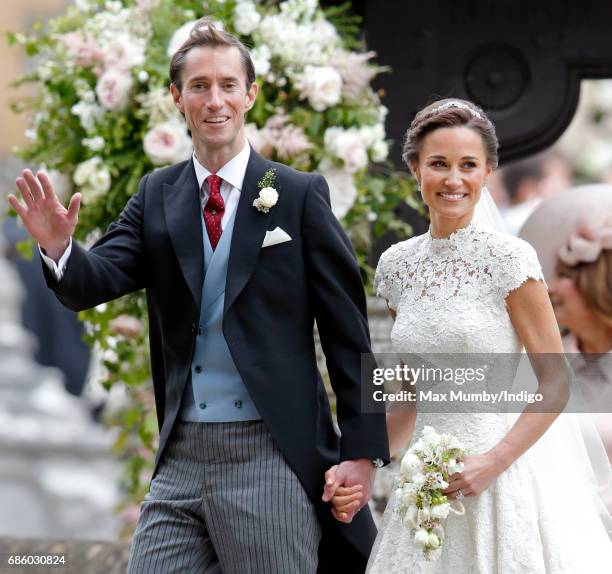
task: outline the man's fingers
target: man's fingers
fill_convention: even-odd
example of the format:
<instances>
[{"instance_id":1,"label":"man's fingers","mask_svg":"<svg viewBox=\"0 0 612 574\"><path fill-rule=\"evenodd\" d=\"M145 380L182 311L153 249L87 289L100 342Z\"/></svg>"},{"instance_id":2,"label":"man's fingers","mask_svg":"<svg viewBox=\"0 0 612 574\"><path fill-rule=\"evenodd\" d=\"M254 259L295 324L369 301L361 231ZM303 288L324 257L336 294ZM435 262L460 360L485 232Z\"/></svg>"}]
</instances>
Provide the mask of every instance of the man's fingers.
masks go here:
<instances>
[{"instance_id":1,"label":"man's fingers","mask_svg":"<svg viewBox=\"0 0 612 574\"><path fill-rule=\"evenodd\" d=\"M338 465L333 465L325 474L325 484L322 499L325 502L329 502L333 497L337 489L340 485L336 481L336 470L338 467Z\"/></svg>"},{"instance_id":2,"label":"man's fingers","mask_svg":"<svg viewBox=\"0 0 612 574\"><path fill-rule=\"evenodd\" d=\"M335 481L335 477L338 466L339 465L334 465L328 469L325 473L325 478L326 484L330 484L334 482Z\"/></svg>"},{"instance_id":3,"label":"man's fingers","mask_svg":"<svg viewBox=\"0 0 612 574\"><path fill-rule=\"evenodd\" d=\"M29 169L27 169L22 172L29 189L34 201L40 201L44 199L44 195L42 189L42 187L39 181Z\"/></svg>"},{"instance_id":4,"label":"man's fingers","mask_svg":"<svg viewBox=\"0 0 612 574\"><path fill-rule=\"evenodd\" d=\"M322 498L324 502L328 502L333 498L338 487L339 486L337 482L332 482L331 484L327 483L326 484L324 488L324 492Z\"/></svg>"},{"instance_id":5,"label":"man's fingers","mask_svg":"<svg viewBox=\"0 0 612 574\"><path fill-rule=\"evenodd\" d=\"M23 221L24 217L27 216L27 212L22 206L14 195L10 194L8 197L8 201L11 206L17 213Z\"/></svg>"},{"instance_id":6,"label":"man's fingers","mask_svg":"<svg viewBox=\"0 0 612 574\"><path fill-rule=\"evenodd\" d=\"M43 192L46 199L57 199L55 192L47 174L43 171L39 171L37 174L37 177L42 187Z\"/></svg>"},{"instance_id":7,"label":"man's fingers","mask_svg":"<svg viewBox=\"0 0 612 574\"><path fill-rule=\"evenodd\" d=\"M16 184L19 190L21 196L28 208L31 208L33 204L33 198L27 183L24 178L21 177L16 179Z\"/></svg>"},{"instance_id":8,"label":"man's fingers","mask_svg":"<svg viewBox=\"0 0 612 574\"><path fill-rule=\"evenodd\" d=\"M71 220L76 218L78 214L80 206L81 198L81 193L76 193L71 197L68 208L68 218Z\"/></svg>"}]
</instances>

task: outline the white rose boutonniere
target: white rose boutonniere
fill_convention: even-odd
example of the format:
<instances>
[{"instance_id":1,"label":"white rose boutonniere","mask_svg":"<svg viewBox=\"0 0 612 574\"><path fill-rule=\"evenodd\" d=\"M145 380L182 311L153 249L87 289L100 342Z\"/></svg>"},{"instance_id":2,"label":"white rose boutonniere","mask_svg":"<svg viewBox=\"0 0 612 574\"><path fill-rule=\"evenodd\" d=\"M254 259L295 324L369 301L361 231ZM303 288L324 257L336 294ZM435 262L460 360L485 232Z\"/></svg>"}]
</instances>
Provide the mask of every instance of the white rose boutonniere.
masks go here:
<instances>
[{"instance_id":1,"label":"white rose boutonniere","mask_svg":"<svg viewBox=\"0 0 612 574\"><path fill-rule=\"evenodd\" d=\"M275 170L270 168L259 181L257 185L260 190L259 197L254 200L253 205L259 211L263 213L268 213L271 208L275 206L278 200L278 193L274 186L276 178L276 174Z\"/></svg>"}]
</instances>

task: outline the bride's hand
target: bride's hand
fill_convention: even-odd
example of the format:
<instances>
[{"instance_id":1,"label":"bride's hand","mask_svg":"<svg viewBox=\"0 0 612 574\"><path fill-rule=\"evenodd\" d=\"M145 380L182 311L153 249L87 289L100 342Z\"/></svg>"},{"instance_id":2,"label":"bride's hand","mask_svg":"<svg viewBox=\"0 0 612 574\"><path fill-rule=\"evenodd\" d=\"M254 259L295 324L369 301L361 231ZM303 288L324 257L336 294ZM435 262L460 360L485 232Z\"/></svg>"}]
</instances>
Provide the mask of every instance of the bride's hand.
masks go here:
<instances>
[{"instance_id":1,"label":"bride's hand","mask_svg":"<svg viewBox=\"0 0 612 574\"><path fill-rule=\"evenodd\" d=\"M362 485L358 484L351 487L338 487L331 501L332 507L332 513L338 521L346 522L350 514L355 512L360 508L363 495L363 489Z\"/></svg>"},{"instance_id":2,"label":"bride's hand","mask_svg":"<svg viewBox=\"0 0 612 574\"><path fill-rule=\"evenodd\" d=\"M483 455L474 455L465 457L464 461L464 468L463 472L454 474L449 477L449 487L442 492L452 499L456 499L458 489L465 496L476 496L480 494L490 486L498 476L502 473L504 469L497 459L487 453Z\"/></svg>"}]
</instances>

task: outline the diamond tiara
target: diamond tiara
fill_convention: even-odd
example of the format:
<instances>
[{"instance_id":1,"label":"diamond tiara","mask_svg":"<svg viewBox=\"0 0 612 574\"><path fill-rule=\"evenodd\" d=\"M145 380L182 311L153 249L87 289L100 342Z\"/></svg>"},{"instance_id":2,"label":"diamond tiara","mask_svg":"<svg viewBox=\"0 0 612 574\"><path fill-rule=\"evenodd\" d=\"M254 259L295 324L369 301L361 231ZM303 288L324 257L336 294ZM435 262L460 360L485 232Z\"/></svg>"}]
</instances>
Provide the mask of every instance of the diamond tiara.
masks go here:
<instances>
[{"instance_id":1,"label":"diamond tiara","mask_svg":"<svg viewBox=\"0 0 612 574\"><path fill-rule=\"evenodd\" d=\"M467 111L474 117L481 120L485 120L485 118L478 112L471 107L461 102L457 101L451 101L443 104L431 110L430 114L434 115L440 112L451 108L455 108L462 109Z\"/></svg>"}]
</instances>

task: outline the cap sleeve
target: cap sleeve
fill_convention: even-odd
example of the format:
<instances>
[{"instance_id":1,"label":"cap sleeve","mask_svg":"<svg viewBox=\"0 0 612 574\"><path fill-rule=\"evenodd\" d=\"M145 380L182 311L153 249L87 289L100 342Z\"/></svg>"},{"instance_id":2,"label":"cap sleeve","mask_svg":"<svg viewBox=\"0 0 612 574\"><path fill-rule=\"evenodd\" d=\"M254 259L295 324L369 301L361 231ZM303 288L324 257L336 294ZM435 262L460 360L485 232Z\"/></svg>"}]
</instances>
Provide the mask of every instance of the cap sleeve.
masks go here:
<instances>
[{"instance_id":1,"label":"cap sleeve","mask_svg":"<svg viewBox=\"0 0 612 574\"><path fill-rule=\"evenodd\" d=\"M397 246L393 246L383 253L379 260L376 271L374 281L374 287L376 295L387 300L390 308L397 310L398 305L401 293L401 285L397 268Z\"/></svg>"},{"instance_id":2,"label":"cap sleeve","mask_svg":"<svg viewBox=\"0 0 612 574\"><path fill-rule=\"evenodd\" d=\"M534 248L528 243L522 239L514 238L514 240L507 248L502 258L501 272L498 285L504 299L513 291L530 279L534 279L545 283L541 266Z\"/></svg>"}]
</instances>

